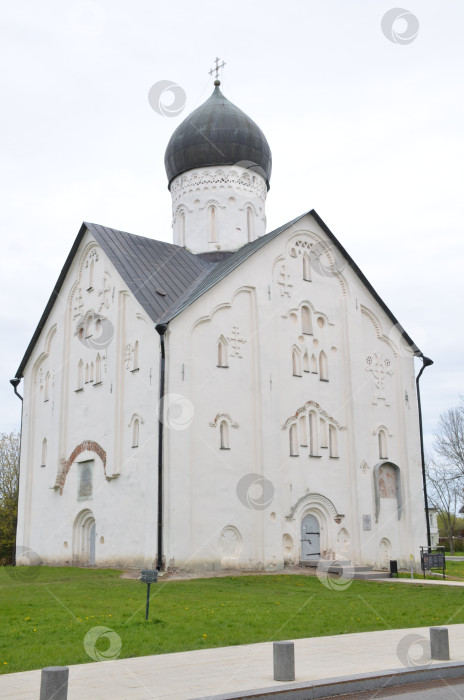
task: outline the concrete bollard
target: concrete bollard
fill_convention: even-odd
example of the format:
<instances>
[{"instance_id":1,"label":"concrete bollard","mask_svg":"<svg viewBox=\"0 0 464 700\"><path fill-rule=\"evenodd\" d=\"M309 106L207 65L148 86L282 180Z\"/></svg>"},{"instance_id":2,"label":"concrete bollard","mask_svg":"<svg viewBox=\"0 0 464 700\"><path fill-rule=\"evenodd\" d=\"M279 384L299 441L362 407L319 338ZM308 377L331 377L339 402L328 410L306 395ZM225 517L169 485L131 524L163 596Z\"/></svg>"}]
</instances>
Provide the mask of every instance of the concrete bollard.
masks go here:
<instances>
[{"instance_id":1,"label":"concrete bollard","mask_svg":"<svg viewBox=\"0 0 464 700\"><path fill-rule=\"evenodd\" d=\"M274 680L281 681L295 681L294 642L273 642L273 649Z\"/></svg>"},{"instance_id":2,"label":"concrete bollard","mask_svg":"<svg viewBox=\"0 0 464 700\"><path fill-rule=\"evenodd\" d=\"M431 659L438 660L450 660L449 649L449 642L448 629L445 627L430 627L430 637Z\"/></svg>"},{"instance_id":3,"label":"concrete bollard","mask_svg":"<svg viewBox=\"0 0 464 700\"><path fill-rule=\"evenodd\" d=\"M68 684L69 668L57 666L58 667L50 667L42 669L40 693L40 700L67 700L68 692Z\"/></svg>"}]
</instances>

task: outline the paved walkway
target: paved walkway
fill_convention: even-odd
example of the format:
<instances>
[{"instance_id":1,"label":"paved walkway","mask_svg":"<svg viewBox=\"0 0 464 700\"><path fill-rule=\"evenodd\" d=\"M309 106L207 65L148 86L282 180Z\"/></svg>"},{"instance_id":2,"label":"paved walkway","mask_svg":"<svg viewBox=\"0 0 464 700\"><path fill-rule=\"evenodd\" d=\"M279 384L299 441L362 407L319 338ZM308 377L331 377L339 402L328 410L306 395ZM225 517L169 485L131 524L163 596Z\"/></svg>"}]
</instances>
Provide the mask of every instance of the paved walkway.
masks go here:
<instances>
[{"instance_id":1,"label":"paved walkway","mask_svg":"<svg viewBox=\"0 0 464 700\"><path fill-rule=\"evenodd\" d=\"M68 700L188 700L213 697L222 694L264 688L277 688L283 685L273 680L272 643L255 644L85 664L70 667ZM421 639L429 641L429 628L381 631L295 640L296 684L323 679L396 669L403 669L431 663L427 643L421 644ZM0 676L0 697L4 700L39 700L40 670ZM451 662L464 662L464 624L448 625Z\"/></svg>"},{"instance_id":2,"label":"paved walkway","mask_svg":"<svg viewBox=\"0 0 464 700\"><path fill-rule=\"evenodd\" d=\"M377 583L402 583L432 585L451 586L464 587L464 581L457 581L445 579L424 579L398 578L395 576L391 578L368 579Z\"/></svg>"}]
</instances>

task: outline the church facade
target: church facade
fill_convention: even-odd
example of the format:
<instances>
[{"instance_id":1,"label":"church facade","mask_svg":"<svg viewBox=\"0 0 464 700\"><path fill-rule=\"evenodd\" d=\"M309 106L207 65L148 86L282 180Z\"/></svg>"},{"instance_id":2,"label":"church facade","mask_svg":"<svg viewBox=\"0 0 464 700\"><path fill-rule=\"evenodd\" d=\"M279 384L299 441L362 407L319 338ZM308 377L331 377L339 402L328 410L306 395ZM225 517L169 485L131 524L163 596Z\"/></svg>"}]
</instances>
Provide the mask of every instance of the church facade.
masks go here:
<instances>
[{"instance_id":1,"label":"church facade","mask_svg":"<svg viewBox=\"0 0 464 700\"><path fill-rule=\"evenodd\" d=\"M213 95L177 128L168 144L165 161L172 202L174 243L170 244L84 222L16 375L24 384L17 553L31 550L43 563L131 567L153 566L189 569L275 569L313 559L344 560L383 568L392 557L405 567L426 541L414 358L422 354L314 209L267 234L265 204L271 176L271 153L263 133L252 120L223 96L216 81Z\"/></svg>"}]
</instances>

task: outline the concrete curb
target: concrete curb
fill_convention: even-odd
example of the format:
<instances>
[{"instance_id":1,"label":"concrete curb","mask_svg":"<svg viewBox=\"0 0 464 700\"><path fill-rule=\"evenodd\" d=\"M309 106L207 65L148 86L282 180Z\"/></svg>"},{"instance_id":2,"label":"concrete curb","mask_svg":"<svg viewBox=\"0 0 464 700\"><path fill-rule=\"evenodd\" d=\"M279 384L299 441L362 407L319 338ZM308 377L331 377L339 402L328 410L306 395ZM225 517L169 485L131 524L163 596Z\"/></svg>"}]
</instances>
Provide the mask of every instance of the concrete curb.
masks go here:
<instances>
[{"instance_id":1,"label":"concrete curb","mask_svg":"<svg viewBox=\"0 0 464 700\"><path fill-rule=\"evenodd\" d=\"M310 682L286 684L278 688L274 687L194 698L194 700L314 700L352 693L367 691L377 691L382 689L435 680L464 678L464 663L460 662L395 669L379 672L374 672L321 680Z\"/></svg>"}]
</instances>

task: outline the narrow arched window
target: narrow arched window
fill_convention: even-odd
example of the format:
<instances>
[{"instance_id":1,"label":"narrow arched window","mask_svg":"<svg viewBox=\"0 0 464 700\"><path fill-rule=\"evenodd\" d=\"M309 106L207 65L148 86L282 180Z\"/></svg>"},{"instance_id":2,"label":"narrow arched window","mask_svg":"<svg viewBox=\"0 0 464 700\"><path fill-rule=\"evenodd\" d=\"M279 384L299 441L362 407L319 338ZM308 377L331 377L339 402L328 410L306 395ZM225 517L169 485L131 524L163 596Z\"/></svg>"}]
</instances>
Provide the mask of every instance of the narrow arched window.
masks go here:
<instances>
[{"instance_id":1,"label":"narrow arched window","mask_svg":"<svg viewBox=\"0 0 464 700\"><path fill-rule=\"evenodd\" d=\"M227 422L224 419L220 424L220 449L229 449L229 427Z\"/></svg>"},{"instance_id":2,"label":"narrow arched window","mask_svg":"<svg viewBox=\"0 0 464 700\"><path fill-rule=\"evenodd\" d=\"M84 367L82 359L79 362L78 366L77 383L77 389L79 390L83 388L83 373Z\"/></svg>"},{"instance_id":3,"label":"narrow arched window","mask_svg":"<svg viewBox=\"0 0 464 700\"><path fill-rule=\"evenodd\" d=\"M210 242L216 242L216 238L217 238L216 234L217 220L216 222L217 216L216 206L211 206L209 209L209 238Z\"/></svg>"},{"instance_id":4,"label":"narrow arched window","mask_svg":"<svg viewBox=\"0 0 464 700\"><path fill-rule=\"evenodd\" d=\"M44 467L46 466L47 458L47 440L48 439L44 438L42 444L41 466Z\"/></svg>"},{"instance_id":5,"label":"narrow arched window","mask_svg":"<svg viewBox=\"0 0 464 700\"><path fill-rule=\"evenodd\" d=\"M303 368L304 372L310 372L310 366L309 359L309 355L307 350L305 350L303 358Z\"/></svg>"},{"instance_id":6,"label":"narrow arched window","mask_svg":"<svg viewBox=\"0 0 464 700\"><path fill-rule=\"evenodd\" d=\"M93 383L94 381L94 364L95 363L91 362L90 367L90 382Z\"/></svg>"},{"instance_id":7,"label":"narrow arched window","mask_svg":"<svg viewBox=\"0 0 464 700\"><path fill-rule=\"evenodd\" d=\"M97 354L95 366L95 383L100 383L101 381L101 359L100 354Z\"/></svg>"},{"instance_id":8,"label":"narrow arched window","mask_svg":"<svg viewBox=\"0 0 464 700\"><path fill-rule=\"evenodd\" d=\"M338 457L337 434L335 426L330 424L329 427L329 449L330 457Z\"/></svg>"},{"instance_id":9,"label":"narrow arched window","mask_svg":"<svg viewBox=\"0 0 464 700\"><path fill-rule=\"evenodd\" d=\"M303 446L307 446L308 443L307 438L307 419L306 415L302 415L299 419L299 435L300 445Z\"/></svg>"},{"instance_id":10,"label":"narrow arched window","mask_svg":"<svg viewBox=\"0 0 464 700\"><path fill-rule=\"evenodd\" d=\"M133 356L133 362L132 371L135 371L139 369L139 344L137 340L134 345Z\"/></svg>"},{"instance_id":11,"label":"narrow arched window","mask_svg":"<svg viewBox=\"0 0 464 700\"><path fill-rule=\"evenodd\" d=\"M311 271L310 260L309 256L306 252L303 256L303 280L307 281L311 281Z\"/></svg>"},{"instance_id":12,"label":"narrow arched window","mask_svg":"<svg viewBox=\"0 0 464 700\"><path fill-rule=\"evenodd\" d=\"M247 226L248 242L250 242L255 239L254 238L254 229L253 212L251 208L252 207L247 207Z\"/></svg>"},{"instance_id":13,"label":"narrow arched window","mask_svg":"<svg viewBox=\"0 0 464 700\"><path fill-rule=\"evenodd\" d=\"M302 376L301 371L301 358L300 353L295 347L292 352L292 362L293 376Z\"/></svg>"},{"instance_id":14,"label":"narrow arched window","mask_svg":"<svg viewBox=\"0 0 464 700\"><path fill-rule=\"evenodd\" d=\"M301 310L302 330L302 334L312 334L311 315L310 310L308 306L302 306Z\"/></svg>"},{"instance_id":15,"label":"narrow arched window","mask_svg":"<svg viewBox=\"0 0 464 700\"><path fill-rule=\"evenodd\" d=\"M321 351L319 357L319 366L320 380L324 381L328 381L328 364L327 357L324 351Z\"/></svg>"},{"instance_id":16,"label":"narrow arched window","mask_svg":"<svg viewBox=\"0 0 464 700\"><path fill-rule=\"evenodd\" d=\"M86 363L85 370L85 383L88 383L89 381L89 367L88 363Z\"/></svg>"},{"instance_id":17,"label":"narrow arched window","mask_svg":"<svg viewBox=\"0 0 464 700\"><path fill-rule=\"evenodd\" d=\"M88 288L89 290L93 288L94 267L94 261L93 258L90 262L89 269L89 273Z\"/></svg>"},{"instance_id":18,"label":"narrow arched window","mask_svg":"<svg viewBox=\"0 0 464 700\"><path fill-rule=\"evenodd\" d=\"M295 423L290 426L289 436L290 442L290 456L298 456L299 452L298 451L298 433L297 426Z\"/></svg>"},{"instance_id":19,"label":"narrow arched window","mask_svg":"<svg viewBox=\"0 0 464 700\"><path fill-rule=\"evenodd\" d=\"M139 446L139 419L134 419L133 425L132 446L134 448Z\"/></svg>"},{"instance_id":20,"label":"narrow arched window","mask_svg":"<svg viewBox=\"0 0 464 700\"><path fill-rule=\"evenodd\" d=\"M179 216L179 224L180 244L181 246L185 247L185 214L182 210Z\"/></svg>"},{"instance_id":21,"label":"narrow arched window","mask_svg":"<svg viewBox=\"0 0 464 700\"><path fill-rule=\"evenodd\" d=\"M49 401L49 390L50 378L50 374L48 371L45 378L44 391L44 402Z\"/></svg>"},{"instance_id":22,"label":"narrow arched window","mask_svg":"<svg viewBox=\"0 0 464 700\"><path fill-rule=\"evenodd\" d=\"M325 420L326 419L321 418L320 421L320 432L321 448L327 448L328 446L328 439L327 424Z\"/></svg>"},{"instance_id":23,"label":"narrow arched window","mask_svg":"<svg viewBox=\"0 0 464 700\"><path fill-rule=\"evenodd\" d=\"M310 439L310 456L319 456L319 448L318 425L318 418L317 414L312 410L309 415Z\"/></svg>"},{"instance_id":24,"label":"narrow arched window","mask_svg":"<svg viewBox=\"0 0 464 700\"><path fill-rule=\"evenodd\" d=\"M227 345L225 340L222 336L218 341L218 345L217 349L218 353L218 357L217 366L227 368L228 366L228 360Z\"/></svg>"},{"instance_id":25,"label":"narrow arched window","mask_svg":"<svg viewBox=\"0 0 464 700\"><path fill-rule=\"evenodd\" d=\"M387 446L386 435L384 430L380 430L378 434L379 452L379 458L382 459L387 459Z\"/></svg>"},{"instance_id":26,"label":"narrow arched window","mask_svg":"<svg viewBox=\"0 0 464 700\"><path fill-rule=\"evenodd\" d=\"M317 360L315 355L313 354L312 353L311 360L311 372L314 373L318 373Z\"/></svg>"}]
</instances>

